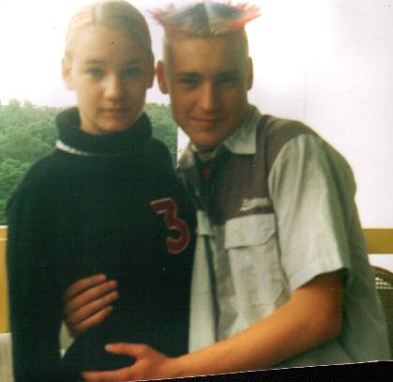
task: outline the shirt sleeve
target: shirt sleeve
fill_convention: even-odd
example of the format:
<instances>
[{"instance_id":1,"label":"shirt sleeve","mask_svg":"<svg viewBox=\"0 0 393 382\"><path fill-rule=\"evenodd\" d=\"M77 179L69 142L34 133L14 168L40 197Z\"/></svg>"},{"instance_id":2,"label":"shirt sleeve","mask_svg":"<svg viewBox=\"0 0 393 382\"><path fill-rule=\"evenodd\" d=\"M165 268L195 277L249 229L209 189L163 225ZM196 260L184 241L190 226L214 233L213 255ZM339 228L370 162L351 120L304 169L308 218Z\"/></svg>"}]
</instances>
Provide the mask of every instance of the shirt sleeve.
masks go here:
<instances>
[{"instance_id":1,"label":"shirt sleeve","mask_svg":"<svg viewBox=\"0 0 393 382\"><path fill-rule=\"evenodd\" d=\"M268 180L269 188L276 214L281 263L291 290L295 290L318 275L339 270L344 270L345 281L350 274L350 255L348 239L348 224L351 220L355 187L351 170L344 158L320 138L307 134L302 134L290 140L284 145L274 161Z\"/></svg>"},{"instance_id":2,"label":"shirt sleeve","mask_svg":"<svg viewBox=\"0 0 393 382\"><path fill-rule=\"evenodd\" d=\"M7 262L9 285L10 319L12 336L14 375L16 381L58 381L60 377L59 367L60 361L58 336L62 317L62 297L58 292L54 259L50 250L50 243L53 238L48 217L51 213L49 199L43 195L37 195L35 188L23 182L11 198L7 208L8 228Z\"/></svg>"}]
</instances>

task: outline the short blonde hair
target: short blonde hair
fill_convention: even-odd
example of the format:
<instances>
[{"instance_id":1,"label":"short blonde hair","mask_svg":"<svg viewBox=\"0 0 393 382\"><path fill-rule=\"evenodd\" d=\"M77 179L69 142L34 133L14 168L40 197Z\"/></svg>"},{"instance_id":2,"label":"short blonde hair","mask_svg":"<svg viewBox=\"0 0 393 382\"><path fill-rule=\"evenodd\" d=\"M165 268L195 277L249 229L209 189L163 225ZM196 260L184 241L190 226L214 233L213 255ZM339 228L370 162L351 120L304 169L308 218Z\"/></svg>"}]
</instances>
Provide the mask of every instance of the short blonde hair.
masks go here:
<instances>
[{"instance_id":1,"label":"short blonde hair","mask_svg":"<svg viewBox=\"0 0 393 382\"><path fill-rule=\"evenodd\" d=\"M79 30L87 26L94 25L100 25L119 32L123 33L138 43L143 50L147 53L148 58L153 58L151 38L147 23L142 13L129 3L123 0L102 0L84 7L79 11L70 19L66 36L65 51L65 56L69 58L72 56L72 42Z\"/></svg>"}]
</instances>

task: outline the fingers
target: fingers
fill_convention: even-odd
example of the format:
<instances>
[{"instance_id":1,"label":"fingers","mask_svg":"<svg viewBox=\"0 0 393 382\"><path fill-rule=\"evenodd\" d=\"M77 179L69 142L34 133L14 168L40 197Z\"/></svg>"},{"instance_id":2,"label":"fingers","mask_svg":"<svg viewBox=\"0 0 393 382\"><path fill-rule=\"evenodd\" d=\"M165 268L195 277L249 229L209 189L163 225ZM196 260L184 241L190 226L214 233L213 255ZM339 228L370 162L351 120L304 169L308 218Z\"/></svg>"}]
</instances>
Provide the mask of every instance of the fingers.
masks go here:
<instances>
[{"instance_id":1,"label":"fingers","mask_svg":"<svg viewBox=\"0 0 393 382\"><path fill-rule=\"evenodd\" d=\"M81 373L84 381L91 382L113 382L130 381L132 377L131 375L130 368L126 366L126 368L119 369L111 371L100 371L102 372L88 371Z\"/></svg>"},{"instance_id":2,"label":"fingers","mask_svg":"<svg viewBox=\"0 0 393 382\"><path fill-rule=\"evenodd\" d=\"M78 297L73 301L66 303L66 321L72 324L74 324L87 319L101 310L106 308L119 298L118 291L110 291L115 287L112 285L103 285L99 287L94 287L98 290L88 290L82 295Z\"/></svg>"},{"instance_id":3,"label":"fingers","mask_svg":"<svg viewBox=\"0 0 393 382\"><path fill-rule=\"evenodd\" d=\"M117 282L114 280L106 281L102 281L99 283L87 283L88 279L84 279L77 282L67 289L65 301L65 311L67 315L78 310L86 311L87 315L89 315L112 302L118 297L117 292L113 291L117 288ZM80 282L80 285L75 285ZM83 283L83 289L81 286ZM77 318L83 318L82 316Z\"/></svg>"},{"instance_id":4,"label":"fingers","mask_svg":"<svg viewBox=\"0 0 393 382\"><path fill-rule=\"evenodd\" d=\"M103 309L102 309L96 313L84 319L79 321L75 321L71 322L71 320L66 320L66 324L71 334L75 336L79 333L97 326L104 321L107 316L112 312L113 308L112 306L109 306Z\"/></svg>"},{"instance_id":5,"label":"fingers","mask_svg":"<svg viewBox=\"0 0 393 382\"><path fill-rule=\"evenodd\" d=\"M96 275L78 281L70 286L65 293L65 321L69 331L73 335L79 332L98 325L110 314L113 309L111 304L119 298L118 292L116 291L117 285L116 281L112 280L107 281L105 275Z\"/></svg>"},{"instance_id":6,"label":"fingers","mask_svg":"<svg viewBox=\"0 0 393 382\"><path fill-rule=\"evenodd\" d=\"M113 343L105 346L105 350L113 354L120 355L125 355L134 358L135 362L128 367L120 369L109 371L95 372L97 371L87 371L82 373L83 380L90 382L114 382L140 380L149 380L158 375L158 377L166 377L169 372L155 374L160 367L165 356L158 352L156 350L145 344L125 343Z\"/></svg>"},{"instance_id":7,"label":"fingers","mask_svg":"<svg viewBox=\"0 0 393 382\"><path fill-rule=\"evenodd\" d=\"M105 346L105 350L113 354L131 356L129 357L135 358L139 358L139 356L146 352L149 348L147 345L142 344L120 343L114 343L112 344L108 344Z\"/></svg>"},{"instance_id":8,"label":"fingers","mask_svg":"<svg viewBox=\"0 0 393 382\"><path fill-rule=\"evenodd\" d=\"M106 281L106 275L102 274L98 274L93 276L92 276L79 280L71 285L66 291L65 295L65 299L71 299L85 290L93 287Z\"/></svg>"}]
</instances>

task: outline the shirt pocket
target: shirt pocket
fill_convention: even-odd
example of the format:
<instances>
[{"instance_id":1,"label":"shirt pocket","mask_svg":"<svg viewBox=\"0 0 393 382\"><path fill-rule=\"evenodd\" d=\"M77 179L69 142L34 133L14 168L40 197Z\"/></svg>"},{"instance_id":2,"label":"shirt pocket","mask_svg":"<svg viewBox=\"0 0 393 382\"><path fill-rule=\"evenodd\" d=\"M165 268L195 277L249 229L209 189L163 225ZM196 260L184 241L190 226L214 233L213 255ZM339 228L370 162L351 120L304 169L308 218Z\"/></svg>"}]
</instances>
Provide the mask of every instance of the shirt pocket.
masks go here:
<instances>
[{"instance_id":1,"label":"shirt pocket","mask_svg":"<svg viewBox=\"0 0 393 382\"><path fill-rule=\"evenodd\" d=\"M278 303L279 298L282 294L284 287L284 282L281 268L279 260L279 250L277 242L275 219L274 214L264 214L250 215L229 220L226 224L225 231L225 248L229 257L230 268L236 295L239 303L245 307L257 304L267 304L274 305Z\"/></svg>"}]
</instances>

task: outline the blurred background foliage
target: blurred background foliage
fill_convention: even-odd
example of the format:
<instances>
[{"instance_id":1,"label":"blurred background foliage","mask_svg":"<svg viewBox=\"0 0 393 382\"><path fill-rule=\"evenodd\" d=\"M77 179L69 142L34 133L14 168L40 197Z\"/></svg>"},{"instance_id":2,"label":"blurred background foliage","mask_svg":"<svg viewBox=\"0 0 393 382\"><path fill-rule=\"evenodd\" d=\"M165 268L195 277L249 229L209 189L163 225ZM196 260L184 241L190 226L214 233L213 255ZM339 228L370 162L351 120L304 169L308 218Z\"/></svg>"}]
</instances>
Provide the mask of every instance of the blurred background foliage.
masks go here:
<instances>
[{"instance_id":1,"label":"blurred background foliage","mask_svg":"<svg viewBox=\"0 0 393 382\"><path fill-rule=\"evenodd\" d=\"M0 224L6 224L5 213L5 207L8 199L16 185L20 182L25 173L32 164L52 151L57 137L57 131L55 127L55 116L65 108L36 106L28 101L20 101L13 99L6 105L0 105ZM173 163L176 161L177 133L176 125L171 118L168 105L157 104L147 104L145 110L151 119L153 127L153 135L166 144L170 151Z\"/></svg>"}]
</instances>

